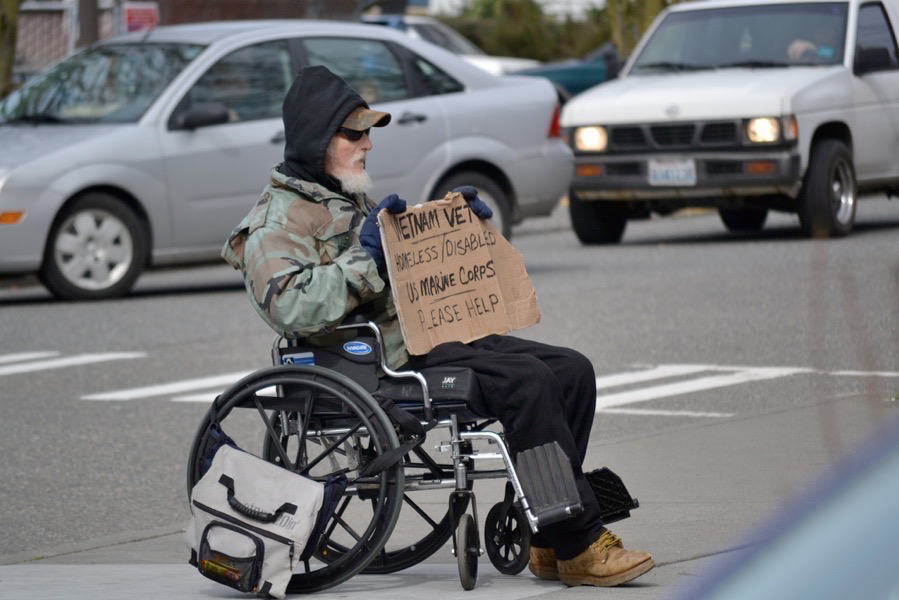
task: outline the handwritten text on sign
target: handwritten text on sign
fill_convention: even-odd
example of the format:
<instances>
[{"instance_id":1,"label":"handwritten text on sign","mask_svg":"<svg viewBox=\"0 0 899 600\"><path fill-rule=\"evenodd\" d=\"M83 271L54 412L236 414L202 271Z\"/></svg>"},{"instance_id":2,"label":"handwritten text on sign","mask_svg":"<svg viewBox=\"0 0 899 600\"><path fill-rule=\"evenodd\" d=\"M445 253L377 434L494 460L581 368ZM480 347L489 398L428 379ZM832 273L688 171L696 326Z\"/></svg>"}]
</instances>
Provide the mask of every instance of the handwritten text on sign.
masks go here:
<instances>
[{"instance_id":1,"label":"handwritten text on sign","mask_svg":"<svg viewBox=\"0 0 899 600\"><path fill-rule=\"evenodd\" d=\"M381 213L382 234L393 295L407 347L412 354L424 354L437 344L449 341L470 341L492 333L504 333L518 327L508 313L509 307L503 296L503 271L521 269L515 276L521 276L524 267L507 261L509 245L489 222L478 219L459 194L451 193L445 199L410 208L406 212L395 215Z\"/></svg>"}]
</instances>

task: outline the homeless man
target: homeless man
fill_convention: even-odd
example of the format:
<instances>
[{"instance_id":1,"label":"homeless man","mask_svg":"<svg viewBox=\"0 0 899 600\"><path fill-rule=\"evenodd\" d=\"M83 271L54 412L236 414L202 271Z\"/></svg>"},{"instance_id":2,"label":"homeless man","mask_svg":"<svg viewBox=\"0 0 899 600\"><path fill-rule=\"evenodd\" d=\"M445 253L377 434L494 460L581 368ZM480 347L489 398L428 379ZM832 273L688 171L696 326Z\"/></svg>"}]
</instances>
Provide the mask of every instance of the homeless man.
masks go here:
<instances>
[{"instance_id":1,"label":"homeless man","mask_svg":"<svg viewBox=\"0 0 899 600\"><path fill-rule=\"evenodd\" d=\"M636 578L655 566L648 553L624 549L619 538L604 528L596 499L582 471L594 415L595 375L590 361L575 351L508 336L492 335L467 344L449 343L439 345L426 355L410 357L406 352L390 290L375 214L383 208L393 213L405 211L405 201L392 194L376 206L366 197L372 183L365 169L366 154L373 148L369 128L387 126L391 115L373 110L345 81L322 66L303 68L286 95L283 108L286 142L284 160L271 171L271 180L253 209L232 233L223 250L225 260L242 271L251 302L262 319L281 335L314 343L327 340L348 314L362 305L366 317L381 326L388 365L393 369L444 366L468 367L474 371L483 396L471 409L480 414L499 419L513 454L556 440L571 460L584 511L575 517L544 527L533 539L529 567L538 578L559 579L567 585L614 586ZM472 187L458 188L478 217L487 218L493 214Z\"/></svg>"}]
</instances>

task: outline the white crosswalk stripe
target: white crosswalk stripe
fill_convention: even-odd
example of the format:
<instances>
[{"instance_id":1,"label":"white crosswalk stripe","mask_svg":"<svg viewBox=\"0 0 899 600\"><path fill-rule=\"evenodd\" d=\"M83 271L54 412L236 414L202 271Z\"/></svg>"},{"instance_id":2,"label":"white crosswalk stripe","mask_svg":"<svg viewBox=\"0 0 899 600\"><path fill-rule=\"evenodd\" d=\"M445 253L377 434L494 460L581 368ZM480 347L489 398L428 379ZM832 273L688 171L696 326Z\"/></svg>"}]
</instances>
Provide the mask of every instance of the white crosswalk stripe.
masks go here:
<instances>
[{"instance_id":1,"label":"white crosswalk stripe","mask_svg":"<svg viewBox=\"0 0 899 600\"><path fill-rule=\"evenodd\" d=\"M670 364L643 367L629 371L596 377L597 391L609 391L597 395L596 412L611 415L660 416L677 416L707 418L719 418L732 417L733 413L723 412L633 407L638 403L741 384L767 380L813 371L799 367L750 367L692 364ZM81 399L96 401L127 401L160 397L179 403L209 403L229 385L248 375L251 372L236 372L148 386L86 395ZM640 385L656 381L657 385Z\"/></svg>"},{"instance_id":2,"label":"white crosswalk stripe","mask_svg":"<svg viewBox=\"0 0 899 600\"><path fill-rule=\"evenodd\" d=\"M598 377L596 379L596 384L597 390L605 388L614 387L638 383L653 380L691 374L709 370L708 366L698 365L661 365L653 368L643 369L637 371L633 371Z\"/></svg>"},{"instance_id":3,"label":"white crosswalk stripe","mask_svg":"<svg viewBox=\"0 0 899 600\"><path fill-rule=\"evenodd\" d=\"M47 358L60 355L58 352L48 351L39 351L35 352L28 352L0 355L0 364L22 362L44 358Z\"/></svg>"},{"instance_id":4,"label":"white crosswalk stripe","mask_svg":"<svg viewBox=\"0 0 899 600\"><path fill-rule=\"evenodd\" d=\"M107 401L124 401L168 395L211 388L218 389L218 392L199 396L193 401L201 401L210 402L226 386L236 382L253 371L248 371L174 382L145 387L121 390L82 396L82 400Z\"/></svg>"},{"instance_id":5,"label":"white crosswalk stripe","mask_svg":"<svg viewBox=\"0 0 899 600\"><path fill-rule=\"evenodd\" d=\"M612 407L709 390L738 384L771 379L812 371L811 369L784 367L755 367L751 368L727 367L712 365L667 365L669 372L674 373L680 368L682 373L696 373L712 371L735 371L658 385L597 396L596 411L600 412ZM645 375L650 371L662 372L662 366L652 370L634 372L630 382L623 377L618 385L624 385L633 381L647 381ZM663 375L654 379L671 376Z\"/></svg>"},{"instance_id":6,"label":"white crosswalk stripe","mask_svg":"<svg viewBox=\"0 0 899 600\"><path fill-rule=\"evenodd\" d=\"M119 360L146 358L146 352L90 353L58 358L51 358L59 355L55 352L32 352L0 356L0 360L3 364L0 368L0 376L4 376L43 371L54 369Z\"/></svg>"}]
</instances>

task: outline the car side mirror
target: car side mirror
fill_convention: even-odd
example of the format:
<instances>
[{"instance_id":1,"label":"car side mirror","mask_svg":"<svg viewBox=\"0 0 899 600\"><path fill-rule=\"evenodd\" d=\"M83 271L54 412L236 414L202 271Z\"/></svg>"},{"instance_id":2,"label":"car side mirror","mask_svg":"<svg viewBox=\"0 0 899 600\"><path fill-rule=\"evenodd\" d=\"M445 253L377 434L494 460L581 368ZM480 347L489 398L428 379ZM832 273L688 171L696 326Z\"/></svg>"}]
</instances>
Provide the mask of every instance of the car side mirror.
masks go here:
<instances>
[{"instance_id":1,"label":"car side mirror","mask_svg":"<svg viewBox=\"0 0 899 600\"><path fill-rule=\"evenodd\" d=\"M225 105L219 102L196 103L176 118L176 128L192 130L203 127L227 123L230 119L229 111Z\"/></svg>"},{"instance_id":2,"label":"car side mirror","mask_svg":"<svg viewBox=\"0 0 899 600\"><path fill-rule=\"evenodd\" d=\"M859 76L872 72L889 70L893 67L888 48L884 47L858 47L855 58L854 69L854 73Z\"/></svg>"}]
</instances>

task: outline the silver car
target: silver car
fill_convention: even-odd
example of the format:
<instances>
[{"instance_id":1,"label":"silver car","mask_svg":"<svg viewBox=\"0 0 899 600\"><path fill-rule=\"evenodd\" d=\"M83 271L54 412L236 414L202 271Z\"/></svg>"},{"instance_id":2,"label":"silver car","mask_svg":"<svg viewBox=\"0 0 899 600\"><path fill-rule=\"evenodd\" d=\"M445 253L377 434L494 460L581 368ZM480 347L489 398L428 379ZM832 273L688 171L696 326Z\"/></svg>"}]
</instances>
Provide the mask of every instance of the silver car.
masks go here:
<instances>
[{"instance_id":1,"label":"silver car","mask_svg":"<svg viewBox=\"0 0 899 600\"><path fill-rule=\"evenodd\" d=\"M573 171L572 154L560 137L556 93L546 80L524 77L495 77L436 47L382 27L346 23L283 21L240 21L163 27L106 41L64 60L0 102L0 275L36 273L55 296L70 299L102 298L126 294L145 266L214 261L228 233L250 209L283 152L282 100L297 71L304 65L324 65L344 77L376 108L393 113L391 125L372 134L375 150L368 161L376 198L395 192L414 204L440 197L457 185L473 184L494 210L495 225L508 236L512 225L526 217L549 214L567 188Z\"/></svg>"}]
</instances>

